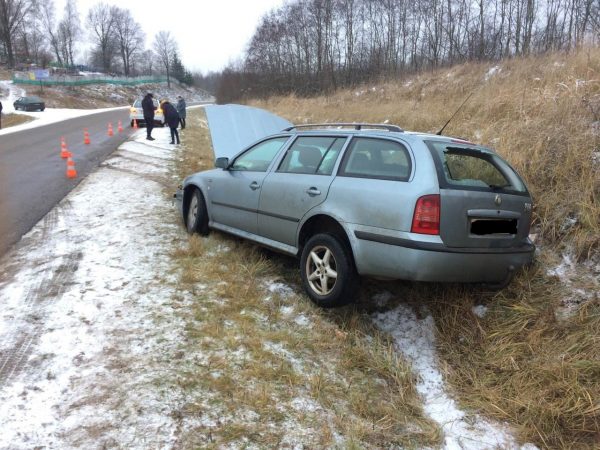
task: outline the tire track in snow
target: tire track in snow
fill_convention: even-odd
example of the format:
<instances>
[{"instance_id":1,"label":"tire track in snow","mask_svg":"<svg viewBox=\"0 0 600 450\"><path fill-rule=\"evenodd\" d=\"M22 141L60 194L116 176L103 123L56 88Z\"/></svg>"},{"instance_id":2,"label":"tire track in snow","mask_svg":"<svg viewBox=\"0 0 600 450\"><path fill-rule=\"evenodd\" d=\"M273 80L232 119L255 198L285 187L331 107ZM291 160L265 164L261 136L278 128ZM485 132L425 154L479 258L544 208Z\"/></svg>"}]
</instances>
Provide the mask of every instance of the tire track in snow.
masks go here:
<instances>
[{"instance_id":1,"label":"tire track in snow","mask_svg":"<svg viewBox=\"0 0 600 450\"><path fill-rule=\"evenodd\" d=\"M9 383L11 379L23 371L27 365L28 360L45 327L45 307L44 302L54 298L58 298L64 293L66 285L72 280L82 257L82 253L76 250L72 250L55 259L48 259L47 254L31 262L31 267L42 266L41 271L36 275L39 279L32 288L28 289L22 297L21 308L25 307L26 314L23 320L14 322L2 338L0 358L0 387ZM64 201L50 211L43 220L39 230L32 230L40 233L42 241L47 241L49 236L61 227L61 218L65 223L64 231L68 241L69 229L68 218L70 207L69 201ZM54 247L52 253L56 254L60 249ZM27 326L22 326L24 321Z\"/></svg>"}]
</instances>

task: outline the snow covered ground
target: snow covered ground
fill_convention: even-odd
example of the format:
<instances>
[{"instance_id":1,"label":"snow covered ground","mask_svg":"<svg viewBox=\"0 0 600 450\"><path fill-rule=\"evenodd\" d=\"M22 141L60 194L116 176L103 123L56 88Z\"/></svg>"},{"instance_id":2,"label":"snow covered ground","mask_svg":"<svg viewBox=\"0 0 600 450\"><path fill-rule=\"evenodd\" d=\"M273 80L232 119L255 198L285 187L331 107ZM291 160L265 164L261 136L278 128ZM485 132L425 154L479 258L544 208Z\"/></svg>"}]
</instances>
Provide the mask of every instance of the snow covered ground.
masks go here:
<instances>
[{"instance_id":1,"label":"snow covered ground","mask_svg":"<svg viewBox=\"0 0 600 450\"><path fill-rule=\"evenodd\" d=\"M58 205L0 261L0 449L127 448L176 448L182 425L178 413L184 400L175 383L179 356L178 344L184 339L184 325L170 302L175 294L185 302L192 301L178 287L178 274L172 272L169 255L175 245L186 239L182 228L165 219L173 214L171 201L163 187L177 184L167 176L173 153L167 129L155 129L156 142L144 140L144 130L139 131ZM444 433L444 450L497 449L535 449L531 444L519 447L506 427L463 412L447 392L437 363L433 318L427 314L420 320L409 306L401 305L391 310L373 315L374 324L393 337L396 348L412 365L418 380L417 388L423 399L425 412L440 425ZM373 300L382 307L387 301L386 294L382 294ZM303 315L298 325L311 326Z\"/></svg>"},{"instance_id":2,"label":"snow covered ground","mask_svg":"<svg viewBox=\"0 0 600 450\"><path fill-rule=\"evenodd\" d=\"M163 191L168 167L172 151L167 130L156 129L152 145L143 139L144 130L140 130L132 141L124 143L100 169L85 180L41 221L0 263L0 442L0 449L45 448L162 448L175 446L176 421L169 413L177 402L176 393L162 387L174 360L172 349L181 338L183 327L173 315L169 303L177 278L169 272L169 254L174 241L182 238L182 230L163 217L172 213L171 203Z\"/></svg>"}]
</instances>

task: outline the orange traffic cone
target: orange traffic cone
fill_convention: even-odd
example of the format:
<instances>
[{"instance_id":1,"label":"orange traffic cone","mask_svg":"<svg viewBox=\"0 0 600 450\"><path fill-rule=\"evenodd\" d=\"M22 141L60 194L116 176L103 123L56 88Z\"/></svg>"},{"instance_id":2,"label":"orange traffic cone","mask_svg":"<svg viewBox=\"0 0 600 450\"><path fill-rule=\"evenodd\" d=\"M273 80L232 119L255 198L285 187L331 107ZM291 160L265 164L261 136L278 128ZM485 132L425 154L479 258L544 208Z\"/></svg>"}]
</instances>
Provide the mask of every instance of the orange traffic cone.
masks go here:
<instances>
[{"instance_id":1,"label":"orange traffic cone","mask_svg":"<svg viewBox=\"0 0 600 450\"><path fill-rule=\"evenodd\" d=\"M72 157L67 157L67 162L66 177L71 179L77 177L77 172L75 168L75 162L70 158Z\"/></svg>"},{"instance_id":2,"label":"orange traffic cone","mask_svg":"<svg viewBox=\"0 0 600 450\"><path fill-rule=\"evenodd\" d=\"M109 123L108 126L108 130L107 132L108 136L113 136L114 134L113 130L112 123Z\"/></svg>"},{"instance_id":3,"label":"orange traffic cone","mask_svg":"<svg viewBox=\"0 0 600 450\"><path fill-rule=\"evenodd\" d=\"M121 120L119 120L118 123L118 131L119 133L123 132L123 128Z\"/></svg>"},{"instance_id":4,"label":"orange traffic cone","mask_svg":"<svg viewBox=\"0 0 600 450\"><path fill-rule=\"evenodd\" d=\"M92 143L91 142L87 128L85 128L84 131L84 144L88 145L88 144Z\"/></svg>"},{"instance_id":5,"label":"orange traffic cone","mask_svg":"<svg viewBox=\"0 0 600 450\"><path fill-rule=\"evenodd\" d=\"M60 157L64 159L69 157L70 156L70 152L68 151L66 143L64 140L64 138L61 138L61 148Z\"/></svg>"},{"instance_id":6,"label":"orange traffic cone","mask_svg":"<svg viewBox=\"0 0 600 450\"><path fill-rule=\"evenodd\" d=\"M134 129L138 129L138 126L137 119L134 119L133 122L133 127Z\"/></svg>"}]
</instances>

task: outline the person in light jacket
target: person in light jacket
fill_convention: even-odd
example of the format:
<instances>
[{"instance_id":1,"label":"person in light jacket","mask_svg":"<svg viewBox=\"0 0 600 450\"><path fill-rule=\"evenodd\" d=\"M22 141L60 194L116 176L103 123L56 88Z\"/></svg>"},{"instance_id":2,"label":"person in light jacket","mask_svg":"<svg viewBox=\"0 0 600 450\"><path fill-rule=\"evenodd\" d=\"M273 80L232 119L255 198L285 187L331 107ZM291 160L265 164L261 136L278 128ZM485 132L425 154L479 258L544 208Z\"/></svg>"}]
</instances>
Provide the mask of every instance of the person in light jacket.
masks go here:
<instances>
[{"instance_id":1,"label":"person in light jacket","mask_svg":"<svg viewBox=\"0 0 600 450\"><path fill-rule=\"evenodd\" d=\"M178 96L178 101L176 107L180 120L181 129L184 129L186 125L186 103L182 96Z\"/></svg>"},{"instance_id":2,"label":"person in light jacket","mask_svg":"<svg viewBox=\"0 0 600 450\"><path fill-rule=\"evenodd\" d=\"M177 129L180 119L178 112L175 108L169 101L165 100L161 104L165 120L169 127L171 132L171 140L170 144L180 143L179 135Z\"/></svg>"}]
</instances>

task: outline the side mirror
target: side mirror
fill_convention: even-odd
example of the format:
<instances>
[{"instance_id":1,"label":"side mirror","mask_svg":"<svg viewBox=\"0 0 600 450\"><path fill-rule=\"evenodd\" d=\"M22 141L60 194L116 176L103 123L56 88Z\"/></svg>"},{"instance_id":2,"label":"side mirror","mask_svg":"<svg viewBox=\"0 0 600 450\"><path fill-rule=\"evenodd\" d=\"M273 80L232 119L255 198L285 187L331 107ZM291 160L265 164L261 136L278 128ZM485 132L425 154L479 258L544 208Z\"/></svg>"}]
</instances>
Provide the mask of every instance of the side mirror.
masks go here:
<instances>
[{"instance_id":1,"label":"side mirror","mask_svg":"<svg viewBox=\"0 0 600 450\"><path fill-rule=\"evenodd\" d=\"M226 157L220 157L215 160L215 166L216 168L227 169L229 165L229 159Z\"/></svg>"}]
</instances>

